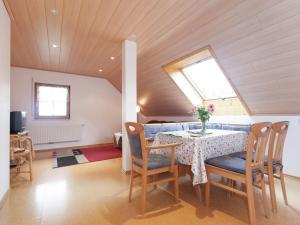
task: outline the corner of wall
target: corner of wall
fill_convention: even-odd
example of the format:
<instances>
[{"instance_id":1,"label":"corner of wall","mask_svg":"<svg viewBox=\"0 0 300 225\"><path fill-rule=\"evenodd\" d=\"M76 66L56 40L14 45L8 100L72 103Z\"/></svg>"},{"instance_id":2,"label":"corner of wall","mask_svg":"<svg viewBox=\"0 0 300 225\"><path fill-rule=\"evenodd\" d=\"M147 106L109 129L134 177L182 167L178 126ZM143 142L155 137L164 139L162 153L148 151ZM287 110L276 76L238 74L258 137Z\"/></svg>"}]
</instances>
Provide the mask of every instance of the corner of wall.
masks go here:
<instances>
[{"instance_id":1,"label":"corner of wall","mask_svg":"<svg viewBox=\"0 0 300 225\"><path fill-rule=\"evenodd\" d=\"M110 83L111 87L112 85L121 95L122 91L114 82L113 82L109 79L107 78L102 78L105 79Z\"/></svg>"},{"instance_id":2,"label":"corner of wall","mask_svg":"<svg viewBox=\"0 0 300 225\"><path fill-rule=\"evenodd\" d=\"M2 198L3 199L9 189L9 140L10 126L9 122L10 118L10 38L10 29L10 19L6 9L4 5L3 1L0 1L0 34L1 32L0 41L0 75L0 88L1 92L0 99L0 125L0 163L0 202Z\"/></svg>"}]
</instances>

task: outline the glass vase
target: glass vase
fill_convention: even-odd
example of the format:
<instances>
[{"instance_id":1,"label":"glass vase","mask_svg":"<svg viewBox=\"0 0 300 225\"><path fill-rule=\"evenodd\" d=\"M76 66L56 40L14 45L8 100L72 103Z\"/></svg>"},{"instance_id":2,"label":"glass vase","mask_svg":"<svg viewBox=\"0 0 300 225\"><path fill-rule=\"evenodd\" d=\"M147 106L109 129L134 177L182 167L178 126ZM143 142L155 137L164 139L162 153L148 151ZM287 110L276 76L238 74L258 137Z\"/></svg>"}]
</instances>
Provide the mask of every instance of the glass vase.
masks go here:
<instances>
[{"instance_id":1,"label":"glass vase","mask_svg":"<svg viewBox=\"0 0 300 225\"><path fill-rule=\"evenodd\" d=\"M206 132L206 121L201 121L201 126L202 124L201 128L202 126L201 132L204 133Z\"/></svg>"}]
</instances>

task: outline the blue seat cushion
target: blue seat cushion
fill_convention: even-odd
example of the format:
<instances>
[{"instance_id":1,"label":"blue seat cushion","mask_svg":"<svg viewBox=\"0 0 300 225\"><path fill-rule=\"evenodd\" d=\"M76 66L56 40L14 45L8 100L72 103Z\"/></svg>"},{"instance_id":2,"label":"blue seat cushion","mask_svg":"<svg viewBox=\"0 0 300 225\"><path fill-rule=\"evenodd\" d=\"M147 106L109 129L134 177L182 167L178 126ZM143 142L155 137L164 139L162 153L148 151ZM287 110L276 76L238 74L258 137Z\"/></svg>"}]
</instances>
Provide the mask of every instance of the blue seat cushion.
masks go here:
<instances>
[{"instance_id":1,"label":"blue seat cushion","mask_svg":"<svg viewBox=\"0 0 300 225\"><path fill-rule=\"evenodd\" d=\"M246 174L246 161L243 159L235 157L232 157L228 155L224 155L224 156L215 157L215 158L208 159L204 162L209 165L210 165L227 170L238 173L242 174ZM252 174L254 179L255 179L255 174L260 173L263 177L263 172L259 169L257 168L252 170Z\"/></svg>"},{"instance_id":2,"label":"blue seat cushion","mask_svg":"<svg viewBox=\"0 0 300 225\"><path fill-rule=\"evenodd\" d=\"M187 123L181 123L183 130L189 130L189 124Z\"/></svg>"},{"instance_id":3,"label":"blue seat cushion","mask_svg":"<svg viewBox=\"0 0 300 225\"><path fill-rule=\"evenodd\" d=\"M145 125L144 126L144 130L146 139L147 138L154 138L157 132L160 132L161 128L161 125L155 125L147 124Z\"/></svg>"},{"instance_id":4,"label":"blue seat cushion","mask_svg":"<svg viewBox=\"0 0 300 225\"><path fill-rule=\"evenodd\" d=\"M177 131L182 131L183 129L183 128L182 124L177 123L175 124L163 124L161 125L162 127L162 131L160 132L164 132Z\"/></svg>"},{"instance_id":5,"label":"blue seat cushion","mask_svg":"<svg viewBox=\"0 0 300 225\"><path fill-rule=\"evenodd\" d=\"M178 123L173 123L175 124L146 124L144 125L144 129L145 137L148 138L155 138L155 135L160 132L180 131L183 130L184 130L183 125Z\"/></svg>"},{"instance_id":6,"label":"blue seat cushion","mask_svg":"<svg viewBox=\"0 0 300 225\"><path fill-rule=\"evenodd\" d=\"M222 124L218 123L209 123L205 126L209 129L222 129Z\"/></svg>"},{"instance_id":7,"label":"blue seat cushion","mask_svg":"<svg viewBox=\"0 0 300 225\"><path fill-rule=\"evenodd\" d=\"M137 134L130 134L132 135L128 135L128 137L132 150L132 152L133 156L137 157L141 159L142 159L142 150L140 136Z\"/></svg>"},{"instance_id":8,"label":"blue seat cushion","mask_svg":"<svg viewBox=\"0 0 300 225\"><path fill-rule=\"evenodd\" d=\"M189 130L201 129L201 124L188 124Z\"/></svg>"},{"instance_id":9,"label":"blue seat cushion","mask_svg":"<svg viewBox=\"0 0 300 225\"><path fill-rule=\"evenodd\" d=\"M278 166L281 172L283 169L283 164L278 160L273 160L273 173L277 173L277 168ZM268 161L266 158L264 161L264 165L267 166L268 166Z\"/></svg>"},{"instance_id":10,"label":"blue seat cushion","mask_svg":"<svg viewBox=\"0 0 300 225\"><path fill-rule=\"evenodd\" d=\"M159 154L150 153L148 156L148 170L150 170L160 168L167 167L171 165L171 161L170 157L169 157ZM142 163L136 161L133 163L140 167L142 167Z\"/></svg>"},{"instance_id":11,"label":"blue seat cushion","mask_svg":"<svg viewBox=\"0 0 300 225\"><path fill-rule=\"evenodd\" d=\"M250 127L250 125L226 125L226 124L222 126L222 129L225 130L241 131L243 131L247 133L249 133Z\"/></svg>"},{"instance_id":12,"label":"blue seat cushion","mask_svg":"<svg viewBox=\"0 0 300 225\"><path fill-rule=\"evenodd\" d=\"M230 154L229 155L229 156L234 157L240 158L241 159L246 160L246 151L241 151L243 152L237 152ZM281 169L282 171L283 167L282 163L278 160L273 160L273 170L275 173L277 165L279 168L280 166L280 171ZM265 157L264 162L264 166L268 166L268 161L267 157Z\"/></svg>"},{"instance_id":13,"label":"blue seat cushion","mask_svg":"<svg viewBox=\"0 0 300 225\"><path fill-rule=\"evenodd\" d=\"M234 157L235 157L246 160L246 151L240 151L242 152L237 152L229 154L229 156Z\"/></svg>"}]
</instances>

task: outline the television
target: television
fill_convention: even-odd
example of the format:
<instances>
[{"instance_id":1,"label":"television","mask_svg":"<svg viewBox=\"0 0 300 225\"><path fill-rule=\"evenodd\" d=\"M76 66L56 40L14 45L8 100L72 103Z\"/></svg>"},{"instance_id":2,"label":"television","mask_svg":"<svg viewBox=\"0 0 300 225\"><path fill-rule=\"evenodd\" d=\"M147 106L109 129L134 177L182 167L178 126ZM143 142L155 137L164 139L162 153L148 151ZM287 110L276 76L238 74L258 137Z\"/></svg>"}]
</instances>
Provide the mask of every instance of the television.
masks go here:
<instances>
[{"instance_id":1,"label":"television","mask_svg":"<svg viewBox=\"0 0 300 225\"><path fill-rule=\"evenodd\" d=\"M25 130L26 124L26 112L18 111L13 111L11 112L10 113L10 133L12 134L16 134Z\"/></svg>"}]
</instances>

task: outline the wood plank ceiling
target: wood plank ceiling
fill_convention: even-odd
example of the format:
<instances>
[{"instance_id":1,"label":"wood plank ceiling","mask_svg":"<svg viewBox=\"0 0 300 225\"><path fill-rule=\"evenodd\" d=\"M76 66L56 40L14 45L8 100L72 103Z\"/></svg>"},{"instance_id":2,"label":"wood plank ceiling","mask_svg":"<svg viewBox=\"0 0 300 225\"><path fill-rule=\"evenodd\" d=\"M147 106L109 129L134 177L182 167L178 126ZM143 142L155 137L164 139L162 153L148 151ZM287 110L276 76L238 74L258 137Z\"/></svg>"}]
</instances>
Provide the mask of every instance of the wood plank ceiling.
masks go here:
<instances>
[{"instance_id":1,"label":"wood plank ceiling","mask_svg":"<svg viewBox=\"0 0 300 225\"><path fill-rule=\"evenodd\" d=\"M12 66L31 68L107 78L116 87L121 91L121 41L134 34L137 40L138 48L138 101L142 106L144 115L185 115L190 112L191 104L166 74L162 71L162 66L178 58L204 46L209 45L213 48L228 77L234 85L248 106L252 114L291 114L300 113L300 1L294 0L253 0L249 1L233 0L89 0L6 0L11 10L14 19L12 23ZM115 60L110 60L111 56L115 56Z\"/></svg>"}]
</instances>

